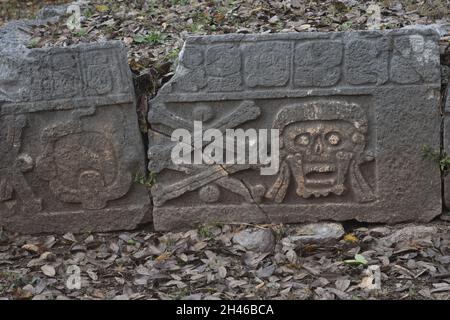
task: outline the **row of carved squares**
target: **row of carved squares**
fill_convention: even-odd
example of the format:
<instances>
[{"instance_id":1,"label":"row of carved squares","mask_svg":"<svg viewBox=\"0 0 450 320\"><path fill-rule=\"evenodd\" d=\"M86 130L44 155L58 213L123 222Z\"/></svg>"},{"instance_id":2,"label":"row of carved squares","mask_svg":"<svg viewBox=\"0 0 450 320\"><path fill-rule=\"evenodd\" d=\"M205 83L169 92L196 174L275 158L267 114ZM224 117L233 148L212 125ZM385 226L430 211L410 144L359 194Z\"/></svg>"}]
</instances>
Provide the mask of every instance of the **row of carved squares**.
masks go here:
<instances>
[{"instance_id":1,"label":"row of carved squares","mask_svg":"<svg viewBox=\"0 0 450 320\"><path fill-rule=\"evenodd\" d=\"M345 42L341 40L311 40L294 43L279 41L265 42L253 44L243 43L236 44L232 43L209 45L187 45L181 58L182 64L189 69L205 68L206 74L212 77L227 77L242 71L242 55L245 54L244 65L249 71L257 74L260 66L266 67L261 72L267 73L271 71L288 72L292 62L296 68L308 67L322 69L339 66L345 57L351 63L365 58L366 63L385 65L389 59L395 56L407 60L412 60L411 68L421 67L414 64L415 59L419 59L426 47L426 40L423 36L400 36L391 38L381 37L374 39L359 38ZM390 53L390 57L385 55Z\"/></svg>"},{"instance_id":2,"label":"row of carved squares","mask_svg":"<svg viewBox=\"0 0 450 320\"><path fill-rule=\"evenodd\" d=\"M72 68L76 67L83 68L84 65L88 66L93 65L102 65L106 67L110 61L108 55L108 51L96 49L92 50L79 52L75 51L71 51L59 53L52 56L52 61L51 65L54 70L58 70Z\"/></svg>"}]
</instances>

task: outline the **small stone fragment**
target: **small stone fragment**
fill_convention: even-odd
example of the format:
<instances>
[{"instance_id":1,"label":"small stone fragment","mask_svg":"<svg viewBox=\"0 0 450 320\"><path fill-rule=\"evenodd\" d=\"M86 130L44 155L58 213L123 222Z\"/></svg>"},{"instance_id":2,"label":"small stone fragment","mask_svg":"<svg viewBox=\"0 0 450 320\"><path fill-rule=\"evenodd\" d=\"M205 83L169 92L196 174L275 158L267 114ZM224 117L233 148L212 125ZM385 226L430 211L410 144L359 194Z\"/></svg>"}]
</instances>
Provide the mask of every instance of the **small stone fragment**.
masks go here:
<instances>
[{"instance_id":1,"label":"small stone fragment","mask_svg":"<svg viewBox=\"0 0 450 320\"><path fill-rule=\"evenodd\" d=\"M236 233L233 237L233 242L240 245L246 249L250 251L265 253L266 252L270 252L273 250L275 243L275 238L271 229L253 228L249 228Z\"/></svg>"},{"instance_id":2,"label":"small stone fragment","mask_svg":"<svg viewBox=\"0 0 450 320\"><path fill-rule=\"evenodd\" d=\"M437 228L433 226L415 225L411 225L395 231L391 234L379 239L380 243L390 246L397 243L409 241L414 240L422 239L429 236L434 234L437 232Z\"/></svg>"},{"instance_id":3,"label":"small stone fragment","mask_svg":"<svg viewBox=\"0 0 450 320\"><path fill-rule=\"evenodd\" d=\"M333 242L337 242L343 236L345 232L341 224L335 223L316 223L312 224L309 224L296 228L295 234L290 237L291 241L292 241L298 245L311 244L328 244Z\"/></svg>"}]
</instances>

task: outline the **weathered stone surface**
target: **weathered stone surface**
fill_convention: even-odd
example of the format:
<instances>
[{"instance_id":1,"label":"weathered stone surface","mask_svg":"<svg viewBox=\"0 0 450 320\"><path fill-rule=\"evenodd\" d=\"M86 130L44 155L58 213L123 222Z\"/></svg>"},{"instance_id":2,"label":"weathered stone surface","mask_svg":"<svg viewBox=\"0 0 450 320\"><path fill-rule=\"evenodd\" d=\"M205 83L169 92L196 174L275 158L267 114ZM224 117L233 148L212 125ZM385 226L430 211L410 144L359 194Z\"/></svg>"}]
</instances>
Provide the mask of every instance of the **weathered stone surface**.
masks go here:
<instances>
[{"instance_id":1,"label":"weathered stone surface","mask_svg":"<svg viewBox=\"0 0 450 320\"><path fill-rule=\"evenodd\" d=\"M446 95L445 108L445 112L449 112L450 110L450 85L447 86ZM449 78L450 80L450 77Z\"/></svg>"},{"instance_id":2,"label":"weathered stone surface","mask_svg":"<svg viewBox=\"0 0 450 320\"><path fill-rule=\"evenodd\" d=\"M144 186L134 182L135 175L145 175L144 152L135 112L133 87L124 49L118 42L49 49L28 49L19 42L11 41L0 50L0 224L11 230L28 233L102 231L133 228L149 216L150 202L148 193Z\"/></svg>"},{"instance_id":3,"label":"weathered stone surface","mask_svg":"<svg viewBox=\"0 0 450 320\"><path fill-rule=\"evenodd\" d=\"M411 28L402 30L341 33L305 33L266 35L232 35L192 37L186 41L176 74L150 104L149 121L152 128L150 132L149 169L157 174L157 183L153 188L155 229L162 230L180 228L208 221L279 222L288 223L354 219L371 222L429 221L441 212L440 174L435 162L422 157L423 144L439 150L439 93L440 85L438 33L430 28ZM173 165L169 154L175 143L170 141L170 134L179 127L192 132L193 120L203 120L203 129L216 128L223 132L227 128L280 129L281 149L280 170L276 176L261 176L257 165Z\"/></svg>"},{"instance_id":4,"label":"weathered stone surface","mask_svg":"<svg viewBox=\"0 0 450 320\"><path fill-rule=\"evenodd\" d=\"M444 109L443 130L444 130L443 137L444 135L443 141L443 145L444 151L446 155L450 155L450 85L447 85L446 93L444 91ZM443 178L444 186L444 203L447 210L450 208L450 174L447 173Z\"/></svg>"},{"instance_id":5,"label":"weathered stone surface","mask_svg":"<svg viewBox=\"0 0 450 320\"><path fill-rule=\"evenodd\" d=\"M386 235L391 231L390 228L382 226L383 227L380 227L370 228L369 233L370 236L381 237Z\"/></svg>"},{"instance_id":6,"label":"weathered stone surface","mask_svg":"<svg viewBox=\"0 0 450 320\"><path fill-rule=\"evenodd\" d=\"M397 243L423 239L431 236L437 233L438 229L433 226L422 226L418 225L418 226L411 225L398 230L391 234L377 240L387 246L391 246Z\"/></svg>"},{"instance_id":7,"label":"weathered stone surface","mask_svg":"<svg viewBox=\"0 0 450 320\"><path fill-rule=\"evenodd\" d=\"M65 4L61 5L51 5L45 6L37 12L36 17L38 19L43 20L59 18L67 13L67 9L69 5Z\"/></svg>"},{"instance_id":8,"label":"weathered stone surface","mask_svg":"<svg viewBox=\"0 0 450 320\"><path fill-rule=\"evenodd\" d=\"M243 230L237 233L233 237L233 242L237 243L246 249L251 251L260 252L264 253L273 251L275 244L275 238L271 229L252 228Z\"/></svg>"}]
</instances>

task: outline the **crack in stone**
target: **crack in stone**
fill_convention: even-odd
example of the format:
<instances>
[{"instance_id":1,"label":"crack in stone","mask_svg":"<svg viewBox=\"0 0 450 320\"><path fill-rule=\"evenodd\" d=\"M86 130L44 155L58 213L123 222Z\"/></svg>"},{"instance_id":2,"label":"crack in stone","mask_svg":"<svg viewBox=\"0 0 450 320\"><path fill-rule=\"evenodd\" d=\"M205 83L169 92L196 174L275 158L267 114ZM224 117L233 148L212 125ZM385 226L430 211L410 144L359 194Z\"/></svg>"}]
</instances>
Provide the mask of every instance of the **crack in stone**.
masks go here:
<instances>
[{"instance_id":1,"label":"crack in stone","mask_svg":"<svg viewBox=\"0 0 450 320\"><path fill-rule=\"evenodd\" d=\"M240 180L247 189L249 192L254 202L254 203L258 209L262 212L267 220L267 223L271 223L271 220L269 215L260 205L256 200L253 195L250 188L247 184L243 179L240 179Z\"/></svg>"}]
</instances>

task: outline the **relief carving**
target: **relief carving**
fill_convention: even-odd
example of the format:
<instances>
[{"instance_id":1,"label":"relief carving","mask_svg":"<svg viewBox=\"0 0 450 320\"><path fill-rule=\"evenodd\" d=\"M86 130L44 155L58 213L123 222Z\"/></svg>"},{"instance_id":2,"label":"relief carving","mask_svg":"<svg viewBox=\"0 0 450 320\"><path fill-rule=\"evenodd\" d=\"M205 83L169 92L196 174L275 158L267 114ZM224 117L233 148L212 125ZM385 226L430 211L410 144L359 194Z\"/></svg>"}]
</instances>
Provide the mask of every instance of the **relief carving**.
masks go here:
<instances>
[{"instance_id":1,"label":"relief carving","mask_svg":"<svg viewBox=\"0 0 450 320\"><path fill-rule=\"evenodd\" d=\"M112 132L101 132L83 129L82 118L95 114L95 107L86 109L79 109L72 112L72 119L66 122L61 122L43 129L41 136L41 141L44 145L44 151L37 161L37 171L40 178L49 182L49 188L60 201L71 203L81 203L84 209L101 209L106 207L108 201L120 198L126 194L131 184L132 177L126 168L122 168L112 140ZM103 130L108 131L108 127Z\"/></svg>"},{"instance_id":2,"label":"relief carving","mask_svg":"<svg viewBox=\"0 0 450 320\"><path fill-rule=\"evenodd\" d=\"M295 49L295 63L294 84L297 86L314 86L325 87L334 85L341 79L341 65L343 53L343 46L341 42L333 41L312 41L297 45Z\"/></svg>"},{"instance_id":3,"label":"relief carving","mask_svg":"<svg viewBox=\"0 0 450 320\"><path fill-rule=\"evenodd\" d=\"M24 173L33 169L34 165L34 161L28 154L20 153L22 142L22 132L26 124L26 115L8 115L0 118L0 202L4 203L11 212L16 206L17 202L16 198L20 199L24 210L31 212L37 212L42 209L41 200L35 196L23 174Z\"/></svg>"},{"instance_id":4,"label":"relief carving","mask_svg":"<svg viewBox=\"0 0 450 320\"><path fill-rule=\"evenodd\" d=\"M366 115L360 106L336 101L320 101L301 105L293 105L285 107L279 111L274 122L273 127L280 130L281 163L278 177L266 194L267 198L279 203L283 202L285 197L292 177L296 184L296 194L302 198L317 197L325 197L331 194L342 195L350 189L358 202L367 202L375 200L375 196L370 186L362 175L359 166L364 162L373 160L372 156L364 151L368 126Z\"/></svg>"},{"instance_id":5,"label":"relief carving","mask_svg":"<svg viewBox=\"0 0 450 320\"><path fill-rule=\"evenodd\" d=\"M183 48L183 53L180 60L181 72L175 76L173 80L175 89L187 92L196 92L203 88L207 85L207 79L205 70L204 65L205 60L203 51L200 47L192 46L187 46Z\"/></svg>"},{"instance_id":6,"label":"relief carving","mask_svg":"<svg viewBox=\"0 0 450 320\"><path fill-rule=\"evenodd\" d=\"M391 81L402 84L408 84L419 83L425 81L439 80L439 74L431 71L435 69L432 67L440 64L439 59L433 57L433 53L436 49L436 43L427 39L420 35L412 35L408 36L403 36L395 37L393 43L393 52L391 60Z\"/></svg>"},{"instance_id":7,"label":"relief carving","mask_svg":"<svg viewBox=\"0 0 450 320\"><path fill-rule=\"evenodd\" d=\"M245 70L246 74L246 82L249 87L256 87L260 86L264 87L281 86L285 86L289 80L291 72L291 44L284 42L268 42L266 43L259 43L251 45L248 49L248 55L246 58Z\"/></svg>"},{"instance_id":8,"label":"relief carving","mask_svg":"<svg viewBox=\"0 0 450 320\"><path fill-rule=\"evenodd\" d=\"M125 47L120 41L107 41L63 47L28 48L28 36L17 39L0 31L0 226L10 231L28 234L41 233L66 233L101 232L132 229L141 223L152 221L150 194L144 185L133 183L133 178L145 174L144 147L139 130L135 99L132 84L132 75L128 65ZM14 29L23 28L25 24L10 24Z\"/></svg>"},{"instance_id":9,"label":"relief carving","mask_svg":"<svg viewBox=\"0 0 450 320\"><path fill-rule=\"evenodd\" d=\"M149 170L156 173L156 181L151 191L154 205L153 212L155 230L170 231L209 222L296 223L325 220L393 223L409 221L429 221L441 213L441 182L439 168L423 158L420 150L423 143L438 149L442 119L439 107L439 29L434 27L411 27L395 30L375 30L344 32L204 35L187 38L179 66L174 76L149 103ZM245 141L235 136L236 145L245 147L245 164L231 165L219 156L239 153L228 145L224 152L209 141L210 137L221 146L224 135L216 131L205 134L205 130L217 128L221 123L234 134L244 131ZM195 130L208 142L196 145L196 152L190 151L194 120L203 120L202 130ZM184 129L175 134L185 147L171 140L171 134L178 128ZM246 107L240 111L246 100L258 108ZM234 111L241 114L228 119ZM255 146L256 155L248 146ZM202 158L197 150L202 147Z\"/></svg>"},{"instance_id":10,"label":"relief carving","mask_svg":"<svg viewBox=\"0 0 450 320\"><path fill-rule=\"evenodd\" d=\"M180 62L187 68L192 69L202 66L204 62L204 54L202 49L198 47L194 46L186 46L183 50L185 51L184 52Z\"/></svg>"},{"instance_id":11,"label":"relief carving","mask_svg":"<svg viewBox=\"0 0 450 320\"><path fill-rule=\"evenodd\" d=\"M362 84L383 84L387 82L389 78L388 68L389 62L389 39L383 37L379 39L370 39L366 40L360 39L348 41L345 48L346 70L346 80L351 84L357 85Z\"/></svg>"},{"instance_id":12,"label":"relief carving","mask_svg":"<svg viewBox=\"0 0 450 320\"><path fill-rule=\"evenodd\" d=\"M224 44L222 45L216 45L208 48L206 54L206 72L208 76L208 84L207 91L233 91L239 89L242 81L241 76L241 54L239 49L239 45L234 45Z\"/></svg>"},{"instance_id":13,"label":"relief carving","mask_svg":"<svg viewBox=\"0 0 450 320\"><path fill-rule=\"evenodd\" d=\"M207 105L199 106L193 110L193 119L186 119L168 110L164 104L159 103L150 109L149 114L149 122L153 125L165 125L161 129L166 135L170 136L172 131L179 128L185 129L192 133L194 129L192 120L200 120L206 122L204 126L204 130L211 128L217 129L223 133L227 129L234 128L246 122L257 118L260 114L260 109L255 105L253 101L244 101L234 110L230 113L217 119L211 108ZM175 143L169 140L163 145L158 144L149 148L148 154L149 156L149 162L148 169L153 172L159 172L172 163L170 153Z\"/></svg>"},{"instance_id":14,"label":"relief carving","mask_svg":"<svg viewBox=\"0 0 450 320\"><path fill-rule=\"evenodd\" d=\"M24 90L24 84L20 82L19 76L16 70L16 65L6 57L0 55L0 102L3 101L7 102L9 101L13 101L20 96L20 92Z\"/></svg>"},{"instance_id":15,"label":"relief carving","mask_svg":"<svg viewBox=\"0 0 450 320\"><path fill-rule=\"evenodd\" d=\"M86 85L87 95L103 95L108 93L112 91L113 87L113 81L114 77L112 76L110 67L111 63L107 53L101 50L95 50L83 54L83 60L86 64L85 71Z\"/></svg>"},{"instance_id":16,"label":"relief carving","mask_svg":"<svg viewBox=\"0 0 450 320\"><path fill-rule=\"evenodd\" d=\"M161 172L164 168L185 173L189 176L171 184L157 183L151 190L155 206L162 206L166 201L177 198L190 191L199 190L199 198L205 203L217 202L220 197L220 187L243 197L246 202L253 203L261 198L255 188L248 189L240 180L229 176L234 173L251 168L251 166L238 164L232 165L176 165L171 162L170 153L174 143L166 136L167 144L154 146L149 149L149 170L153 172ZM226 129L234 128L246 122L257 118L260 114L260 109L251 101L245 101L229 114L217 119L209 106L199 106L193 112L195 120L203 120L207 122L203 129L214 128L224 133ZM159 104L149 112L149 119L152 124L163 124L168 127L167 134L178 128L184 128L193 134L193 122L171 113L163 104ZM203 146L208 145L204 141Z\"/></svg>"},{"instance_id":17,"label":"relief carving","mask_svg":"<svg viewBox=\"0 0 450 320\"><path fill-rule=\"evenodd\" d=\"M31 100L43 100L69 98L74 97L80 93L82 85L81 86L82 79L78 67L77 55L68 53L58 53L51 57L50 61L43 59L47 65L44 69L39 65L35 65L31 66L33 76L31 80Z\"/></svg>"}]
</instances>

